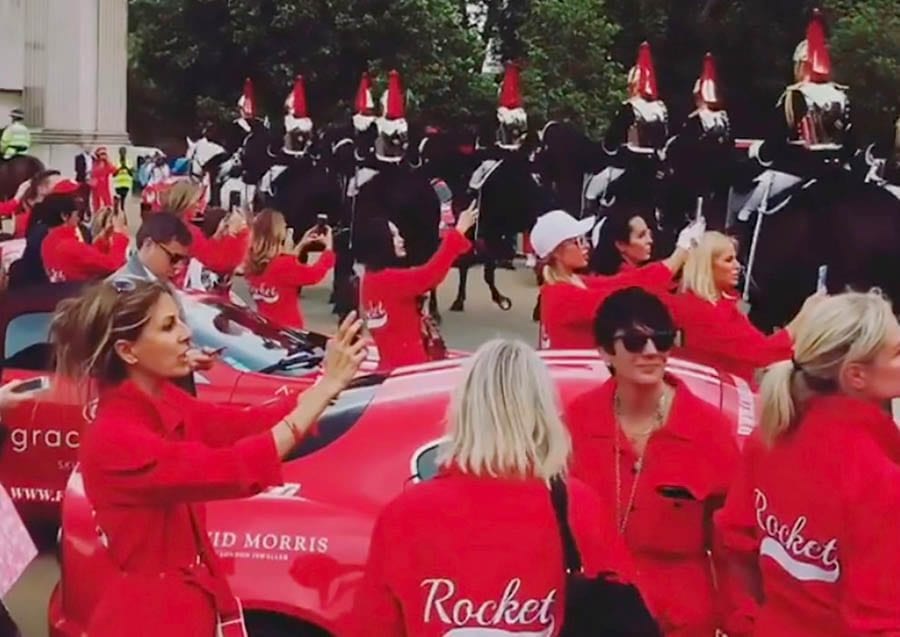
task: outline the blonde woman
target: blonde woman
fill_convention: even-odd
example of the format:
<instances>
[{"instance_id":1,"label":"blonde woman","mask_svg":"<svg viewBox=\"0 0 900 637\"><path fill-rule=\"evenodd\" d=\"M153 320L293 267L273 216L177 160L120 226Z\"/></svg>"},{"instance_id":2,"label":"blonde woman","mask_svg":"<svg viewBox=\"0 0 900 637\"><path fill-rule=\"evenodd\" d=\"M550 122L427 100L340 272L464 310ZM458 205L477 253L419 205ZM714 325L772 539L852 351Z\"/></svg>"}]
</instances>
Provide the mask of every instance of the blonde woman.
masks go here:
<instances>
[{"instance_id":1,"label":"blonde woman","mask_svg":"<svg viewBox=\"0 0 900 637\"><path fill-rule=\"evenodd\" d=\"M244 270L251 294L256 303L260 314L282 326L301 329L305 326L298 297L301 287L318 284L333 267L335 262L331 227L326 226L322 234L314 227L307 231L295 246L290 238L284 215L277 211L268 209L260 212L254 220L251 245ZM312 243L324 244L324 250L314 265L300 263L299 254Z\"/></svg>"},{"instance_id":2,"label":"blonde woman","mask_svg":"<svg viewBox=\"0 0 900 637\"><path fill-rule=\"evenodd\" d=\"M203 189L200 185L189 181L179 181L166 188L160 196L161 210L178 216L187 224L192 236L191 257L195 259L205 268L221 277L232 275L245 259L250 238L247 224L243 214L239 212L232 212L228 214L224 232L208 237L193 221L197 215L204 211L206 204ZM179 281L178 285L183 285L184 281Z\"/></svg>"},{"instance_id":3,"label":"blonde woman","mask_svg":"<svg viewBox=\"0 0 900 637\"><path fill-rule=\"evenodd\" d=\"M545 366L533 350L517 341L495 340L482 345L471 360L448 408L449 436L440 455L441 471L437 477L406 491L386 507L376 522L364 581L357 598L358 635L385 637L439 637L493 630L498 634L557 635L562 625L565 577L562 549L547 482L565 476L571 440L560 418L555 390ZM606 571L621 574L630 568L617 535L595 523L609 514L582 483L567 478L569 520L588 575Z\"/></svg>"},{"instance_id":4,"label":"blonde woman","mask_svg":"<svg viewBox=\"0 0 900 637\"><path fill-rule=\"evenodd\" d=\"M669 287L684 263L691 248L705 230L704 222L693 223L680 233L675 251L665 260L610 276L595 276L579 274L588 264L588 246L585 236L594 225L594 217L577 220L563 210L556 210L547 213L538 219L530 236L535 253L546 264L543 271L544 282L540 292L541 347L557 349L594 349L594 340L592 330L593 319L600 305L613 291L637 285L654 291L663 291Z\"/></svg>"},{"instance_id":5,"label":"blonde woman","mask_svg":"<svg viewBox=\"0 0 900 637\"><path fill-rule=\"evenodd\" d=\"M716 521L724 544L731 551L733 568L763 599L751 634L761 636L824 637L900 635L900 431L881 405L900 395L900 328L889 303L876 291L830 296L814 307L795 333L794 358L769 366L761 384L762 412L758 431L747 443L742 471ZM748 612L742 634L746 635L752 614Z\"/></svg>"},{"instance_id":6,"label":"blonde woman","mask_svg":"<svg viewBox=\"0 0 900 637\"><path fill-rule=\"evenodd\" d=\"M752 383L756 370L776 361L790 359L793 348L793 334L797 318L784 329L768 336L757 329L738 308L739 295L736 291L741 271L734 240L719 232L711 231L705 233L697 246L687 258L680 287L680 293L667 300L678 327L682 330L683 345L691 354L692 359L711 364L739 376ZM820 296L812 296L804 306L804 310L818 300Z\"/></svg>"}]
</instances>

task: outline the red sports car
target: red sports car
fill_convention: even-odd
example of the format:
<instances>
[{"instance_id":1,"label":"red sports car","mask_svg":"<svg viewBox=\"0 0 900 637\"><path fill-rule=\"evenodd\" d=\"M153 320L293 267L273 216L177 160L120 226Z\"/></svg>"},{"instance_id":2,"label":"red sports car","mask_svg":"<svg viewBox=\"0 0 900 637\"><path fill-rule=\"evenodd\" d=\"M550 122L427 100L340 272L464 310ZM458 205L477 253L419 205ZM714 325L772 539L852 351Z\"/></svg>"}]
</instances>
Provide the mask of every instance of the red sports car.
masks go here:
<instances>
[{"instance_id":1,"label":"red sports car","mask_svg":"<svg viewBox=\"0 0 900 637\"><path fill-rule=\"evenodd\" d=\"M437 449L444 433L444 416L450 393L461 377L460 361L451 360L398 370L388 375L364 375L327 410L319 422L318 436L307 440L285 464L285 484L253 498L209 503L207 511L210 537L220 556L226 560L235 593L243 599L251 637L318 637L344 634L367 554L372 527L380 509L404 489L435 474ZM60 541L61 579L51 599L49 612L50 634L54 637L80 636L114 568L104 551L78 471L71 475L64 501ZM689 384L693 391L728 414L739 438L748 434L754 425L755 402L748 386L709 368L673 359L670 370ZM564 402L602 383L610 374L595 352L542 352ZM231 399L247 403L272 396L271 384L254 381L255 390L237 389Z\"/></svg>"},{"instance_id":2,"label":"red sports car","mask_svg":"<svg viewBox=\"0 0 900 637\"><path fill-rule=\"evenodd\" d=\"M327 337L317 333L279 328L249 310L232 305L215 296L187 293L182 296L186 319L192 329L196 345L227 349L211 370L194 374L198 395L203 400L252 404L282 393L302 391L316 380ZM56 383L53 388L38 399L3 413L0 425L0 480L16 503L23 518L29 523L58 521L63 490L76 461L80 430L90 420L94 403L85 401L73 388ZM52 284L8 292L0 297L0 356L2 381L51 374L51 350L48 340L49 325L56 305L62 299L76 294L81 287L77 284ZM377 365L377 350L373 347L363 369L371 372Z\"/></svg>"}]
</instances>

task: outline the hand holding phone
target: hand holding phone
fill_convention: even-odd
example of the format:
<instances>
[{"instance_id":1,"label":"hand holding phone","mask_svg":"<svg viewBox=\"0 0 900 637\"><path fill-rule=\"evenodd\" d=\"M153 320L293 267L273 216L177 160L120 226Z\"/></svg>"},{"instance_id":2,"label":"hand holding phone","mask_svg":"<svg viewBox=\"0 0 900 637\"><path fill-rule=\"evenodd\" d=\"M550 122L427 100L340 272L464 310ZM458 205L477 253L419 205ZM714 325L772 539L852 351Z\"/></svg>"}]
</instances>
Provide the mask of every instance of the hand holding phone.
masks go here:
<instances>
[{"instance_id":1,"label":"hand holding phone","mask_svg":"<svg viewBox=\"0 0 900 637\"><path fill-rule=\"evenodd\" d=\"M26 380L14 380L0 387L0 408L12 408L23 402L30 400L37 394L47 390L50 386L50 378L47 376L41 376Z\"/></svg>"}]
</instances>

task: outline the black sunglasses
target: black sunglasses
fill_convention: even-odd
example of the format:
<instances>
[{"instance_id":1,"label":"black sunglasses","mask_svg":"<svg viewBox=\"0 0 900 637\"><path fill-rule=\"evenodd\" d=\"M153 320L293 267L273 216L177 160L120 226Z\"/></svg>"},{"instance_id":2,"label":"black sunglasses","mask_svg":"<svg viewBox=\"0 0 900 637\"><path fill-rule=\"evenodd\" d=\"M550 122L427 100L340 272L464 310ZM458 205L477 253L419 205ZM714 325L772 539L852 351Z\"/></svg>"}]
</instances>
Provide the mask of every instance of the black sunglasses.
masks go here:
<instances>
[{"instance_id":1,"label":"black sunglasses","mask_svg":"<svg viewBox=\"0 0 900 637\"><path fill-rule=\"evenodd\" d=\"M158 242L154 242L167 256L173 266L183 262L187 260L188 256L187 255L179 254L174 253L168 249L162 244Z\"/></svg>"},{"instance_id":2,"label":"black sunglasses","mask_svg":"<svg viewBox=\"0 0 900 637\"><path fill-rule=\"evenodd\" d=\"M648 341L652 341L657 351L666 352L672 349L675 343L678 333L677 331L646 332L635 330L630 330L614 336L614 340L621 340L624 348L630 353L643 353Z\"/></svg>"}]
</instances>

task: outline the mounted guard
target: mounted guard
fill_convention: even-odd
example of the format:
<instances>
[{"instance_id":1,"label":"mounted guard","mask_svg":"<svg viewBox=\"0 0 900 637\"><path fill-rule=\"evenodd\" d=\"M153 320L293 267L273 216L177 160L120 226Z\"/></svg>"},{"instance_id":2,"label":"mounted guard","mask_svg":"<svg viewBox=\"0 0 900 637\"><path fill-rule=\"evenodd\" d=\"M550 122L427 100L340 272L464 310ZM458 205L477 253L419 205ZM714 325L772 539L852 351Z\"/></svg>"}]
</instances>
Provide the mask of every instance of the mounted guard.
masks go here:
<instances>
[{"instance_id":1,"label":"mounted guard","mask_svg":"<svg viewBox=\"0 0 900 637\"><path fill-rule=\"evenodd\" d=\"M275 153L266 152L270 159L276 163L266 174L272 179L264 178L261 183L270 183L269 190L273 193L272 202L275 208L283 213L288 226L293 229L295 237L299 237L317 224L319 215L325 215L329 226L334 227L340 222L341 198L336 177L328 171L324 162L312 152L315 129L314 123L308 111L307 95L303 75L297 75L292 88L284 103L284 132L282 149Z\"/></svg>"},{"instance_id":2,"label":"mounted guard","mask_svg":"<svg viewBox=\"0 0 900 637\"><path fill-rule=\"evenodd\" d=\"M847 94L848 87L832 82L832 66L826 38L824 18L820 10L815 8L807 29L806 38L796 46L793 58L795 83L787 87L777 104L776 125L771 135L751 146L748 154L765 168L771 168L803 178L811 178L842 169L855 151L850 104Z\"/></svg>"},{"instance_id":3,"label":"mounted guard","mask_svg":"<svg viewBox=\"0 0 900 637\"><path fill-rule=\"evenodd\" d=\"M659 98L656 75L650 44L645 41L640 46L636 63L629 71L627 79L629 98L622 103L603 140L603 149L607 156L608 164L606 168L587 183L584 199L588 202L587 213L592 213L598 208L601 217L602 209L612 206L617 199L645 198L652 193L652 186L659 166L660 154L669 139L668 112L665 103Z\"/></svg>"},{"instance_id":4,"label":"mounted guard","mask_svg":"<svg viewBox=\"0 0 900 637\"><path fill-rule=\"evenodd\" d=\"M498 265L512 266L518 235L529 230L538 216L547 209L549 203L544 190L536 181L530 151L524 146L528 136L528 120L521 89L520 67L510 61L506 65L498 97L496 137L493 146L480 151L480 164L471 177L468 190L478 198L480 212L475 231L476 249L474 263L484 263L484 279L490 290L492 301L505 311L511 308L511 300L499 292L495 283L495 271ZM460 286L451 310L462 312L466 298L467 266L464 258L460 265Z\"/></svg>"},{"instance_id":5,"label":"mounted guard","mask_svg":"<svg viewBox=\"0 0 900 637\"><path fill-rule=\"evenodd\" d=\"M734 142L729 118L720 86L714 56L710 53L705 54L700 75L694 83L693 94L695 109L689 116L678 134L668 142L662 155L667 196L662 205L666 216L678 214L688 218L701 211L707 219L710 228L724 229L729 188L734 170Z\"/></svg>"}]
</instances>

